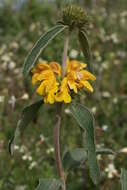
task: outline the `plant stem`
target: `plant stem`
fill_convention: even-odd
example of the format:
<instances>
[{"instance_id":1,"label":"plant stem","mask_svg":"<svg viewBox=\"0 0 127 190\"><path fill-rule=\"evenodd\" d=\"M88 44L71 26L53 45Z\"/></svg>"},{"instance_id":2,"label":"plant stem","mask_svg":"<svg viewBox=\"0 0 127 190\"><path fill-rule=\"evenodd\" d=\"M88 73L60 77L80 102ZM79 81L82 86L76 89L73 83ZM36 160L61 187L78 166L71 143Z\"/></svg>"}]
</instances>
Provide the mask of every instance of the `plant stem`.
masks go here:
<instances>
[{"instance_id":1,"label":"plant stem","mask_svg":"<svg viewBox=\"0 0 127 190\"><path fill-rule=\"evenodd\" d=\"M54 141L55 153L56 165L59 178L63 180L64 184L64 187L63 185L62 190L66 190L66 186L65 182L64 173L63 171L61 158L60 151L60 132L61 120L62 108L62 104L58 103L56 109L56 118L54 130ZM66 66L67 56L69 41L69 29L67 32L66 40L65 38L64 48L62 62L62 77L64 77L66 72Z\"/></svg>"},{"instance_id":2,"label":"plant stem","mask_svg":"<svg viewBox=\"0 0 127 190\"><path fill-rule=\"evenodd\" d=\"M62 104L59 103L58 105L57 103L56 118L54 132L54 140L55 154L56 164L58 175L61 180L63 180L64 183L64 187L62 187L62 190L66 190L64 175L62 167L62 163L60 153L60 134L61 118L62 108Z\"/></svg>"},{"instance_id":3,"label":"plant stem","mask_svg":"<svg viewBox=\"0 0 127 190\"><path fill-rule=\"evenodd\" d=\"M66 65L67 57L69 42L70 36L70 32L68 29L67 33L64 45L64 48L62 60L62 77L64 77L66 72Z\"/></svg>"},{"instance_id":4,"label":"plant stem","mask_svg":"<svg viewBox=\"0 0 127 190\"><path fill-rule=\"evenodd\" d=\"M56 164L59 178L63 178L62 166L60 152L60 138L59 140L60 136L60 132L61 118L61 113L62 109L61 105L58 105L57 103L57 108L56 112L57 110L56 117L54 132L54 140L55 150Z\"/></svg>"}]
</instances>

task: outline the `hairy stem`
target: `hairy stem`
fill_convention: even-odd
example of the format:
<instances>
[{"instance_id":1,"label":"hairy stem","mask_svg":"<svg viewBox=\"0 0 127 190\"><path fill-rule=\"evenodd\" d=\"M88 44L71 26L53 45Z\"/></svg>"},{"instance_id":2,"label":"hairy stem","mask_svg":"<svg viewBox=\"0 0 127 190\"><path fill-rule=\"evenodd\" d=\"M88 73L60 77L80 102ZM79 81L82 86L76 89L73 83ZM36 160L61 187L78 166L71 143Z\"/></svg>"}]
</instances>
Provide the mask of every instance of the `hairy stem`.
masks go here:
<instances>
[{"instance_id":1,"label":"hairy stem","mask_svg":"<svg viewBox=\"0 0 127 190\"><path fill-rule=\"evenodd\" d=\"M61 120L62 108L62 104L58 103L57 105L55 126L54 129L54 143L55 151L55 155L57 170L59 178L63 180L64 184L64 187L63 185L62 190L66 190L66 186L65 182L64 173L63 171L61 158L60 151L60 132ZM69 29L67 32L66 40L65 38L64 48L62 62L62 77L64 77L66 72L66 67L67 55L68 51L69 39Z\"/></svg>"},{"instance_id":2,"label":"hairy stem","mask_svg":"<svg viewBox=\"0 0 127 190\"><path fill-rule=\"evenodd\" d=\"M64 187L63 185L62 190L66 190L64 175L64 173L62 167L62 163L60 153L60 134L61 118L62 108L62 104L57 104L56 117L55 125L54 130L54 141L55 153L56 165L59 178L63 180L64 184Z\"/></svg>"},{"instance_id":3,"label":"hairy stem","mask_svg":"<svg viewBox=\"0 0 127 190\"><path fill-rule=\"evenodd\" d=\"M70 32L68 29L67 33L64 45L64 48L62 62L62 77L64 77L66 72L66 65L67 57L69 42L70 36Z\"/></svg>"},{"instance_id":4,"label":"hairy stem","mask_svg":"<svg viewBox=\"0 0 127 190\"><path fill-rule=\"evenodd\" d=\"M59 178L62 178L63 177L62 168L61 160L60 151L60 138L59 140L60 136L60 132L61 118L61 109L62 109L61 105L57 105L57 109L56 118L54 132L54 140L55 150L56 164Z\"/></svg>"}]
</instances>

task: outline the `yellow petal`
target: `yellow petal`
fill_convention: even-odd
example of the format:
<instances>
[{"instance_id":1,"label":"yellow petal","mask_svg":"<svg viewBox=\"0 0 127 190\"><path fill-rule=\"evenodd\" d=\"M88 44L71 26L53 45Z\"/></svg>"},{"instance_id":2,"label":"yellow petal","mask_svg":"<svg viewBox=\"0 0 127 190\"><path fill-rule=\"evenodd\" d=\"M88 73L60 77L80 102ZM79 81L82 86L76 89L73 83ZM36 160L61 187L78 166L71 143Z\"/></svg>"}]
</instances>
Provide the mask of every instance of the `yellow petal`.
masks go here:
<instances>
[{"instance_id":1,"label":"yellow petal","mask_svg":"<svg viewBox=\"0 0 127 190\"><path fill-rule=\"evenodd\" d=\"M64 92L66 93L63 93L63 99L65 103L70 103L71 101L71 97L69 93L68 92Z\"/></svg>"},{"instance_id":2,"label":"yellow petal","mask_svg":"<svg viewBox=\"0 0 127 190\"><path fill-rule=\"evenodd\" d=\"M70 89L73 90L74 90L75 93L77 93L77 86L75 81L69 80L68 83Z\"/></svg>"},{"instance_id":3,"label":"yellow petal","mask_svg":"<svg viewBox=\"0 0 127 190\"><path fill-rule=\"evenodd\" d=\"M67 88L68 84L67 86L67 77L64 77L61 83L61 87L60 90L63 91Z\"/></svg>"},{"instance_id":4,"label":"yellow petal","mask_svg":"<svg viewBox=\"0 0 127 190\"><path fill-rule=\"evenodd\" d=\"M69 93L67 93L69 92L65 90L65 91L60 92L56 94L55 99L57 102L61 102L64 101L66 103L70 103L71 101L71 97Z\"/></svg>"},{"instance_id":5,"label":"yellow petal","mask_svg":"<svg viewBox=\"0 0 127 190\"><path fill-rule=\"evenodd\" d=\"M87 64L85 63L80 63L80 69L86 68L87 66Z\"/></svg>"},{"instance_id":6,"label":"yellow petal","mask_svg":"<svg viewBox=\"0 0 127 190\"><path fill-rule=\"evenodd\" d=\"M51 62L49 66L50 66L50 67L54 73L60 76L61 74L61 66L56 62Z\"/></svg>"},{"instance_id":7,"label":"yellow petal","mask_svg":"<svg viewBox=\"0 0 127 190\"><path fill-rule=\"evenodd\" d=\"M54 93L51 92L47 94L46 98L47 100L46 99L47 103L53 104L55 101L55 97Z\"/></svg>"},{"instance_id":8,"label":"yellow petal","mask_svg":"<svg viewBox=\"0 0 127 190\"><path fill-rule=\"evenodd\" d=\"M87 81L80 81L81 85L82 83L84 87L88 89L86 90L90 90L88 91L93 92L93 88L89 82Z\"/></svg>"},{"instance_id":9,"label":"yellow petal","mask_svg":"<svg viewBox=\"0 0 127 190\"><path fill-rule=\"evenodd\" d=\"M51 79L52 76L53 78L53 72L50 70L44 70L46 71L42 71L38 76L38 80L40 81L44 80Z\"/></svg>"},{"instance_id":10,"label":"yellow petal","mask_svg":"<svg viewBox=\"0 0 127 190\"><path fill-rule=\"evenodd\" d=\"M46 81L43 81L37 89L36 92L39 94L44 96L45 95Z\"/></svg>"},{"instance_id":11,"label":"yellow petal","mask_svg":"<svg viewBox=\"0 0 127 190\"><path fill-rule=\"evenodd\" d=\"M67 76L67 80L76 80L77 79L77 75L76 71L72 71L68 73Z\"/></svg>"},{"instance_id":12,"label":"yellow petal","mask_svg":"<svg viewBox=\"0 0 127 190\"><path fill-rule=\"evenodd\" d=\"M36 68L42 71L42 70L46 70L50 69L49 64L45 63L47 62L41 61L36 65Z\"/></svg>"},{"instance_id":13,"label":"yellow petal","mask_svg":"<svg viewBox=\"0 0 127 190\"><path fill-rule=\"evenodd\" d=\"M49 65L45 62L44 61L40 61L32 70L32 73L40 73L41 71L48 70L50 69Z\"/></svg>"},{"instance_id":14,"label":"yellow petal","mask_svg":"<svg viewBox=\"0 0 127 190\"><path fill-rule=\"evenodd\" d=\"M79 71L87 66L85 63L81 63L80 61L74 60L69 61L68 59L67 64L67 72L78 71Z\"/></svg>"},{"instance_id":15,"label":"yellow petal","mask_svg":"<svg viewBox=\"0 0 127 190\"><path fill-rule=\"evenodd\" d=\"M37 83L38 81L38 75L40 74L36 73L34 75L33 73L32 79L32 83L33 85Z\"/></svg>"},{"instance_id":16,"label":"yellow petal","mask_svg":"<svg viewBox=\"0 0 127 190\"><path fill-rule=\"evenodd\" d=\"M79 72L82 76L81 79L86 80L92 80L92 81L96 80L96 78L93 74L86 70L83 70Z\"/></svg>"},{"instance_id":17,"label":"yellow petal","mask_svg":"<svg viewBox=\"0 0 127 190\"><path fill-rule=\"evenodd\" d=\"M55 97L56 102L62 102L63 100L63 94L64 93L60 92L56 94Z\"/></svg>"},{"instance_id":18,"label":"yellow petal","mask_svg":"<svg viewBox=\"0 0 127 190\"><path fill-rule=\"evenodd\" d=\"M58 91L58 84L60 84L56 82L55 78L50 78L52 79L47 80L46 93L50 93L48 92L53 91L54 93Z\"/></svg>"}]
</instances>

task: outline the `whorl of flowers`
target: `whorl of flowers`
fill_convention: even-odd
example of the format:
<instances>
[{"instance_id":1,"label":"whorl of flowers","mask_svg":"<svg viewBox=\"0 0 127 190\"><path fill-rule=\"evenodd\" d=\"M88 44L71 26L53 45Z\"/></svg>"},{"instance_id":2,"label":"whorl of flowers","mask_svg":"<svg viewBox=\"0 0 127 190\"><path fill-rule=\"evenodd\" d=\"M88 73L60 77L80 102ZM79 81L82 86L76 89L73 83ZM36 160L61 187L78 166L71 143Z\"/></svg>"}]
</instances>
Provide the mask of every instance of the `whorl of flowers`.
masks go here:
<instances>
[{"instance_id":1,"label":"whorl of flowers","mask_svg":"<svg viewBox=\"0 0 127 190\"><path fill-rule=\"evenodd\" d=\"M71 94L72 96L72 92L77 93L79 89L83 89L83 88L91 92L93 92L93 88L89 82L89 80L93 80L92 81L96 80L95 76L89 72L85 69L87 65L76 60L67 60L66 65L66 73L64 77L62 79L61 72L61 67L57 62L53 62L47 63L43 61L41 61L33 68L32 73L33 74L32 79L32 83L33 85L37 84L38 87L36 91L38 94L44 97L44 102L47 103L53 104L55 102L59 102L70 103L72 99Z\"/></svg>"}]
</instances>

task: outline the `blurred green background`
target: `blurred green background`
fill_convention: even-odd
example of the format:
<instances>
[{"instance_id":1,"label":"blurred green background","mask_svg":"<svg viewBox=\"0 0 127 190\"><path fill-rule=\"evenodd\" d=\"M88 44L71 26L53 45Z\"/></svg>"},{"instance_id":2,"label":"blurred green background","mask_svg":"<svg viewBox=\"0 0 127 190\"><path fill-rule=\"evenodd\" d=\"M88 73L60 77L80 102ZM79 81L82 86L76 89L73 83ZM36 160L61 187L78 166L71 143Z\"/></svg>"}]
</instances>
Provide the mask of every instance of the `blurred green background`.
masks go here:
<instances>
[{"instance_id":1,"label":"blurred green background","mask_svg":"<svg viewBox=\"0 0 127 190\"><path fill-rule=\"evenodd\" d=\"M45 106L41 109L37 119L29 126L21 140L20 144L15 146L15 155L11 157L8 151L8 143L13 134L22 109L26 105L31 102L36 98L35 91L32 86L30 80L24 80L22 73L22 67L25 58L35 42L39 37L42 34L55 24L60 18L61 10L67 1L57 0L0 0L0 190L34 190L38 182L38 179L44 177L57 177L54 158L53 139L53 133L55 106ZM89 171L86 164L85 168L76 169L70 172L67 182L69 190L82 190L86 189L91 190L120 190L120 169L123 167L127 169L127 1L125 0L73 0L72 3L76 3L86 9L91 18L91 23L89 27L89 40L91 45L92 55L92 63L94 67L94 72L97 78L94 94L81 97L86 106L88 106L94 114L96 121L96 138L97 148L112 148L116 153L116 155L102 156L98 155L102 177L100 185L96 188L89 177ZM70 116L66 108L61 134L62 152L67 148L80 147L82 143L82 137L75 121ZM49 61L55 60L60 62L63 49L64 34L54 39L40 57ZM75 33L73 33L69 49L69 54L70 58L75 59L84 60Z\"/></svg>"}]
</instances>

